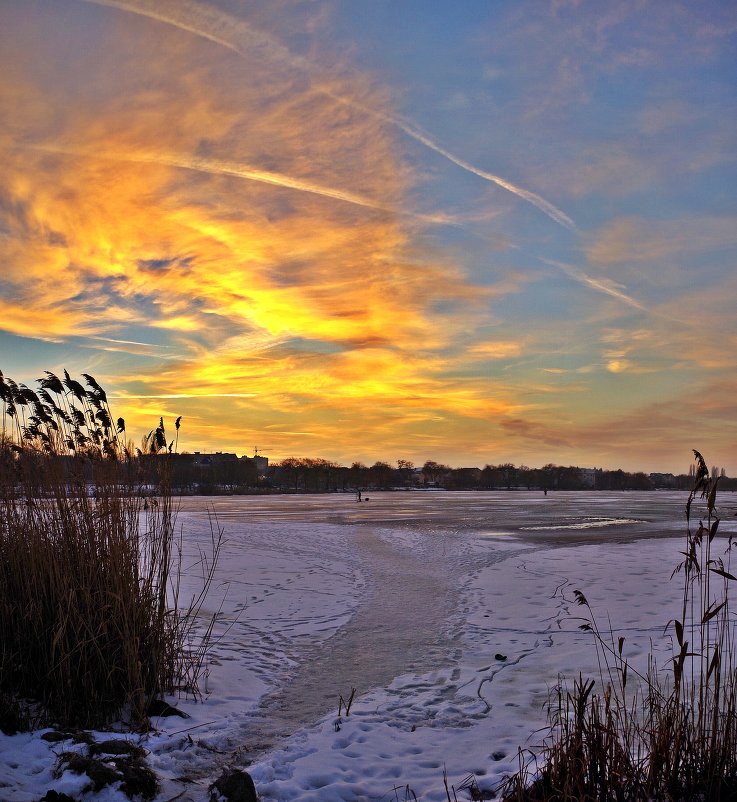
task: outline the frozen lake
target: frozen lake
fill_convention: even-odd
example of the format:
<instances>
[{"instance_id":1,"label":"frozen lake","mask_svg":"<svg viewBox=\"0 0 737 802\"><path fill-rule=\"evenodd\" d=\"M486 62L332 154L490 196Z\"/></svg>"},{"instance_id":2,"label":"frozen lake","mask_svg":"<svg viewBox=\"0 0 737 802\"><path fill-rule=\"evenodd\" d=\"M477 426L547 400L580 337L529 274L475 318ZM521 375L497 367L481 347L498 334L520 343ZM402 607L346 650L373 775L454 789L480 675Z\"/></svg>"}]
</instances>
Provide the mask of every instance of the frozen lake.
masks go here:
<instances>
[{"instance_id":1,"label":"frozen lake","mask_svg":"<svg viewBox=\"0 0 737 802\"><path fill-rule=\"evenodd\" d=\"M579 630L581 610L574 602L574 589L584 590L602 625L625 637L624 654L634 668L645 668L651 649L666 666L672 645L663 628L678 608L682 590L680 578L671 579L685 535L685 493L536 492L369 492L370 500L358 504L352 494L182 498L178 518L183 550L182 600L196 592L214 521L224 532L224 544L203 616L216 615L215 637L202 684L204 700L175 699L192 719L156 719L157 733L139 738L163 783L158 801L206 802L209 785L225 766L249 767L263 802L354 802L405 799L407 785L424 802L446 802L442 769L455 786L472 773L480 788L490 790L517 765L518 748L536 749L543 737L547 696L560 677L597 676L597 660L590 634ZM69 775L54 781L51 772L55 756L46 742L23 735L0 739L0 769L8 778L2 793L12 802L33 802L42 785L75 794L81 781ZM737 529L737 496L727 493L720 496L722 524L716 543L721 553ZM339 700L356 688L351 716L339 715ZM696 520L704 509L694 504Z\"/></svg>"},{"instance_id":2,"label":"frozen lake","mask_svg":"<svg viewBox=\"0 0 737 802\"><path fill-rule=\"evenodd\" d=\"M536 531L556 537L565 536L567 531L602 527L608 530L603 536L616 538L664 536L682 528L686 496L683 492L551 492L545 497L541 491L444 492L440 491L370 492L368 502L357 503L353 494L248 496L216 497L185 497L181 499L181 512L198 513L211 508L224 525L229 521L250 522L298 521L319 524L363 525L411 528L426 534L437 532L527 536ZM727 499L735 494L724 494Z\"/></svg>"},{"instance_id":3,"label":"frozen lake","mask_svg":"<svg viewBox=\"0 0 737 802\"><path fill-rule=\"evenodd\" d=\"M396 677L448 669L453 673L463 659L462 632L468 628L469 584L486 570L523 555L529 561L535 553L582 544L612 544L678 536L684 531L685 494L681 492L626 493L564 492L437 492L369 492L369 501L358 503L353 494L249 496L181 499L180 521L190 543L209 531L209 515L216 518L228 541L218 571L218 581L229 585L222 619L235 622L229 632L227 652L252 653L251 668L269 687L243 723L239 747L249 760L256 759L291 733L336 709L338 697L388 687ZM608 552L598 570L606 576ZM218 662L224 662L223 649L217 648ZM518 602L535 604L534 596Z\"/></svg>"}]
</instances>

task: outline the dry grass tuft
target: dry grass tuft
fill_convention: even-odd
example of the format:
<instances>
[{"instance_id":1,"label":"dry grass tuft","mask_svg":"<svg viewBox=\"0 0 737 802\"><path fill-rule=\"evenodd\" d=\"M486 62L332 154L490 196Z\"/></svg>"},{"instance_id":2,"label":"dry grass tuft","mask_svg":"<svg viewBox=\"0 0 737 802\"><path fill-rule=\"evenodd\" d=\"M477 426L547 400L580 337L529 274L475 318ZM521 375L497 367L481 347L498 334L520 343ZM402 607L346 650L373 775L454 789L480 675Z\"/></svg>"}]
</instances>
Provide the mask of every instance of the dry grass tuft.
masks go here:
<instances>
[{"instance_id":1,"label":"dry grass tuft","mask_svg":"<svg viewBox=\"0 0 737 802\"><path fill-rule=\"evenodd\" d=\"M145 725L147 705L156 696L185 686L195 694L203 649L188 652L196 608L179 608L177 551L174 536L175 517L168 480L168 458L152 446L148 455L134 455L124 439L125 423L120 417L114 424L105 392L91 376L84 375L88 390L65 371L63 380L48 372L38 382L38 392L0 375L1 432L0 449L0 696L35 701L46 718L65 726L100 726L124 714L135 725Z\"/></svg>"},{"instance_id":2,"label":"dry grass tuft","mask_svg":"<svg viewBox=\"0 0 737 802\"><path fill-rule=\"evenodd\" d=\"M737 800L737 675L736 648L737 623L730 609L730 592L737 581L730 568L733 540L716 539L720 521L716 507L718 478L711 478L702 455L696 452L695 484L686 504L687 533L683 560L672 573L683 577L683 601L678 616L669 622L674 636L673 654L667 670L658 668L652 655L645 676L634 672L623 655L624 639L606 635L599 628L584 594L577 590L576 598L589 614L582 628L592 631L601 667L598 680L579 678L570 689L562 683L553 694L549 710L552 737L539 755L520 752L520 769L501 786L505 802L637 802L660 800L673 802ZM706 516L692 527L692 505L698 497L705 505Z\"/></svg>"}]
</instances>

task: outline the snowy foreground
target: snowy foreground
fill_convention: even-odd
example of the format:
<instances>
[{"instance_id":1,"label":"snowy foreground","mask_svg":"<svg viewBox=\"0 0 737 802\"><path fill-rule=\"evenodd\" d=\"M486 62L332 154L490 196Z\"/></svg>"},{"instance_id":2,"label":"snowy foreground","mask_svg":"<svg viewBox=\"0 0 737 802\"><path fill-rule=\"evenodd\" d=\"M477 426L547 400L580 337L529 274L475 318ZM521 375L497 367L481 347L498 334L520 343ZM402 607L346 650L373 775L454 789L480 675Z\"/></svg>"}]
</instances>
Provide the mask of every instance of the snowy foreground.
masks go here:
<instances>
[{"instance_id":1,"label":"snowy foreground","mask_svg":"<svg viewBox=\"0 0 737 802\"><path fill-rule=\"evenodd\" d=\"M423 802L446 799L442 771L456 788L472 773L481 789L490 789L517 766L518 747L535 749L544 737L545 701L559 677L598 676L592 636L579 630L581 608L573 604L574 589L584 590L603 627L625 636L625 655L643 666L652 642L664 665L671 648L662 628L677 613L681 579L669 579L683 545L685 499L681 493L550 493L372 493L370 501L359 504L350 495L185 499L178 517L185 546L185 590L192 594L199 580L198 549L207 550L211 534L207 508L214 510L226 540L209 601L209 613L220 610L202 703L186 698L170 700L192 718L160 718L154 734L124 736L144 747L162 785L157 800L207 801L210 785L227 766L248 768L262 800L319 801L404 800L408 785ZM126 798L116 787L84 793L87 777L66 773L56 780L52 774L57 754L74 748L70 742L49 744L35 733L0 737L0 801L33 802L52 788L76 798L101 802ZM735 496L726 493L722 500L723 534L735 533ZM338 715L339 697L347 698L357 689L349 715Z\"/></svg>"}]
</instances>

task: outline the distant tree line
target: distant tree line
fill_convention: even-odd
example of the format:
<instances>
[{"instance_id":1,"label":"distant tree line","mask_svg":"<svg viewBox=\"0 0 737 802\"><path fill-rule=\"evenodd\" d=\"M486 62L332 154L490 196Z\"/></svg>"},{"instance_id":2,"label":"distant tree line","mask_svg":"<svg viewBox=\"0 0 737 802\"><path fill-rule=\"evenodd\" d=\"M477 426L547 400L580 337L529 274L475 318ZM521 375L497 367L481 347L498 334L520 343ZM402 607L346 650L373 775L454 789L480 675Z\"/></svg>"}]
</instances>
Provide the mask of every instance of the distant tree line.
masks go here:
<instances>
[{"instance_id":1,"label":"distant tree line","mask_svg":"<svg viewBox=\"0 0 737 802\"><path fill-rule=\"evenodd\" d=\"M487 464L482 468L474 467L453 468L430 459L417 468L411 460L399 459L393 464L379 460L368 466L358 461L346 466L323 458L289 457L269 466L264 458L260 465L256 459L229 453L195 454L185 453L168 453L172 489L178 493L210 495L226 493L271 492L313 493L366 490L466 490L493 491L498 490L591 491L644 491L657 489L690 490L694 482L693 470L683 474L631 472L549 464L539 468L509 463ZM712 478L719 478L722 491L737 490L737 480L727 476L724 468L712 467ZM138 464L143 474L154 473L154 462L164 456L143 453L139 451Z\"/></svg>"},{"instance_id":2,"label":"distant tree line","mask_svg":"<svg viewBox=\"0 0 737 802\"><path fill-rule=\"evenodd\" d=\"M378 460L369 466L357 461L348 466L320 458L288 458L274 464L229 453L199 454L163 452L150 454L138 449L121 468L135 473L142 485L156 485L159 480L162 460L166 460L168 481L173 492L180 494L214 495L252 493L311 493L380 490L510 491L519 490L564 491L642 491L659 489L690 490L695 482L692 473L683 474L631 472L621 470L590 469L550 464L537 468L509 463L487 464L482 468L468 467L455 468L430 460L416 468L412 461L400 459L394 465ZM723 468L714 467L710 474L719 481L721 491L737 491L737 479L728 477ZM73 458L48 456L49 460L60 459L64 464Z\"/></svg>"},{"instance_id":3,"label":"distant tree line","mask_svg":"<svg viewBox=\"0 0 737 802\"><path fill-rule=\"evenodd\" d=\"M262 477L262 485L278 490L296 492L348 491L354 489L377 489L512 490L516 489L565 490L609 490L613 491L666 489L689 490L693 485L693 477L688 474L650 474L620 470L584 469L574 466L559 466L551 464L536 468L508 463L486 465L482 468L473 467L455 468L430 460L417 469L411 461L399 459L395 466L385 461L378 461L369 466L356 461L349 467L323 459L291 457L271 466L266 477ZM720 487L724 490L737 490L737 480L726 476L723 469L713 469L721 476Z\"/></svg>"},{"instance_id":4,"label":"distant tree line","mask_svg":"<svg viewBox=\"0 0 737 802\"><path fill-rule=\"evenodd\" d=\"M483 468L473 467L454 468L430 459L417 468L412 461L401 459L393 464L379 460L368 466L358 461L346 466L326 459L289 457L262 470L254 459L229 453L202 454L194 453L143 454L139 453L134 460L145 484L150 473L152 484L157 470L155 463L164 457L169 461L171 487L176 493L208 495L257 492L308 493L367 490L469 490L488 491L509 490L576 491L585 490L616 491L668 489L689 491L693 486L693 474L649 473L585 468L548 464L538 469L510 463L486 464ZM722 491L737 490L737 480L726 476L725 469L714 467L711 475L718 477Z\"/></svg>"}]
</instances>

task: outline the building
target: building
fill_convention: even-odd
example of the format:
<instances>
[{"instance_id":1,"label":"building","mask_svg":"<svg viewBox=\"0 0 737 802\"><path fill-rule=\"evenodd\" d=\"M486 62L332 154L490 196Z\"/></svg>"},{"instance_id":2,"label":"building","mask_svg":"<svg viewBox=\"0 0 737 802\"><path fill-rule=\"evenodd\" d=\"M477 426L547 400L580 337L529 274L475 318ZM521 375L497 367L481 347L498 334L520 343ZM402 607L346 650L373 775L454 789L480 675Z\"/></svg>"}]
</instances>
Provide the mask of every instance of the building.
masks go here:
<instances>
[{"instance_id":1,"label":"building","mask_svg":"<svg viewBox=\"0 0 737 802\"><path fill-rule=\"evenodd\" d=\"M596 484L596 479L597 469L593 468L580 468L579 472L581 484L583 487L594 488Z\"/></svg>"},{"instance_id":2,"label":"building","mask_svg":"<svg viewBox=\"0 0 737 802\"><path fill-rule=\"evenodd\" d=\"M254 463L259 476L263 476L267 473L269 461L267 457L256 454L253 457L243 456L241 460L253 462Z\"/></svg>"},{"instance_id":3,"label":"building","mask_svg":"<svg viewBox=\"0 0 737 802\"><path fill-rule=\"evenodd\" d=\"M677 484L675 475L671 473L650 473L649 477L652 483L655 488L675 488Z\"/></svg>"}]
</instances>

